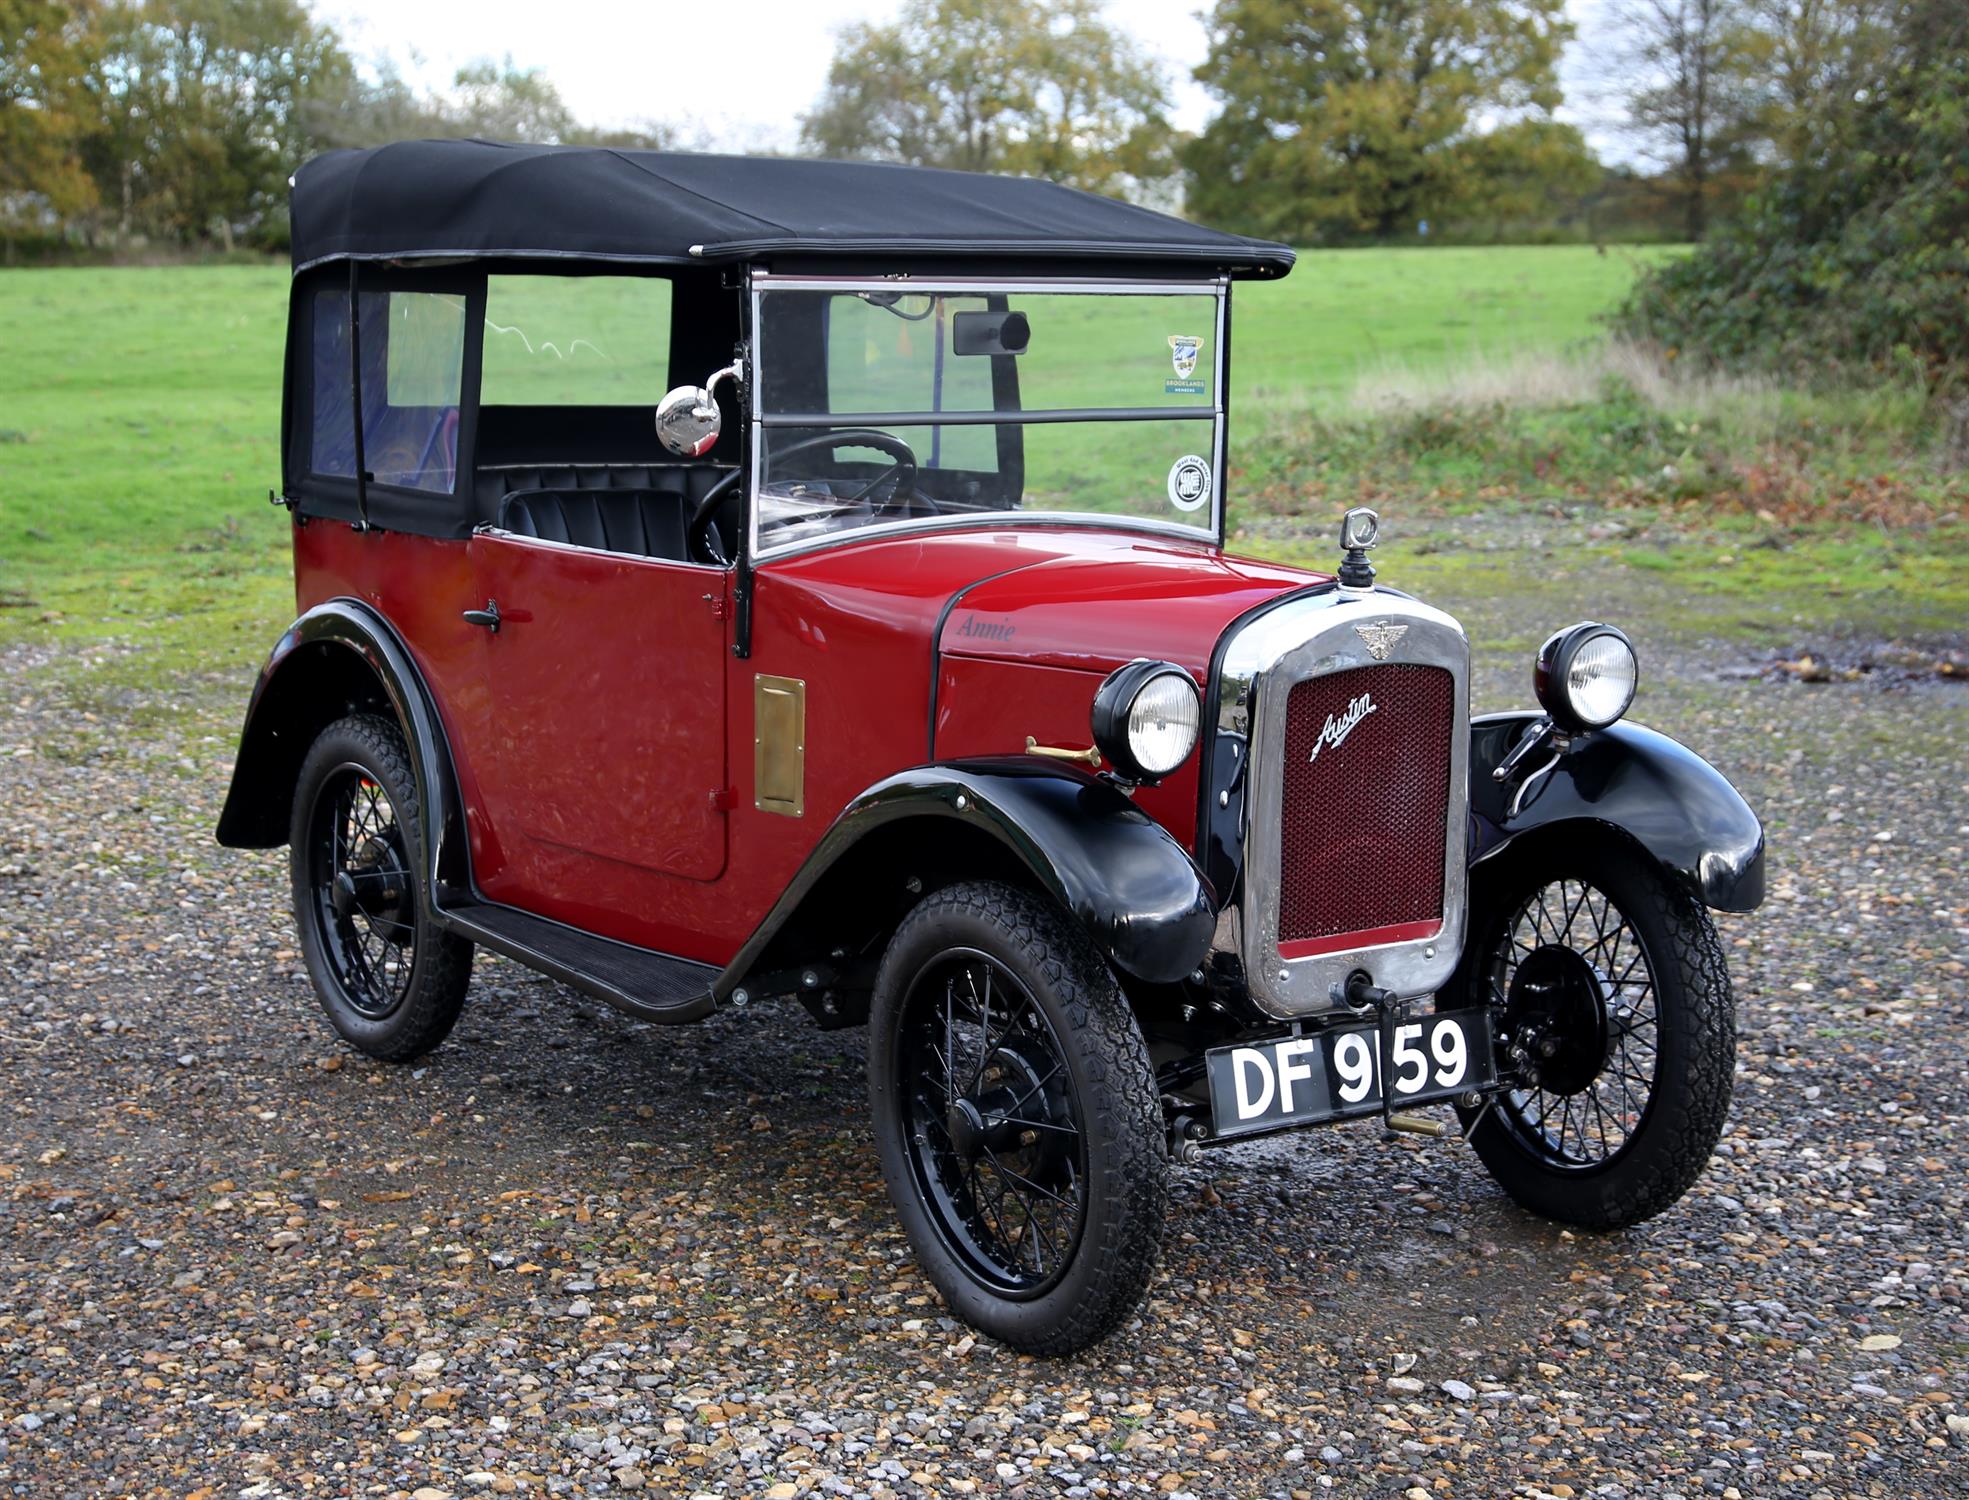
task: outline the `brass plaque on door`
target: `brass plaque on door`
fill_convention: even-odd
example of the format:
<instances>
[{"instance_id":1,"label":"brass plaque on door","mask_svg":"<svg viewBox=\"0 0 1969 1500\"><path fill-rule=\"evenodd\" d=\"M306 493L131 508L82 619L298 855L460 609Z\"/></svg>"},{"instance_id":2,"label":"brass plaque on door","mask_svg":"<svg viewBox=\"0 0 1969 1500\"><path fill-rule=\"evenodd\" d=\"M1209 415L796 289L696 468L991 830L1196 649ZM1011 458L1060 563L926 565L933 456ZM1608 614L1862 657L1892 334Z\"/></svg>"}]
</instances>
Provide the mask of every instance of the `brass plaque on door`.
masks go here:
<instances>
[{"instance_id":1,"label":"brass plaque on door","mask_svg":"<svg viewBox=\"0 0 1969 1500\"><path fill-rule=\"evenodd\" d=\"M755 677L755 808L763 811L798 817L804 813L805 682L801 680L757 673Z\"/></svg>"}]
</instances>

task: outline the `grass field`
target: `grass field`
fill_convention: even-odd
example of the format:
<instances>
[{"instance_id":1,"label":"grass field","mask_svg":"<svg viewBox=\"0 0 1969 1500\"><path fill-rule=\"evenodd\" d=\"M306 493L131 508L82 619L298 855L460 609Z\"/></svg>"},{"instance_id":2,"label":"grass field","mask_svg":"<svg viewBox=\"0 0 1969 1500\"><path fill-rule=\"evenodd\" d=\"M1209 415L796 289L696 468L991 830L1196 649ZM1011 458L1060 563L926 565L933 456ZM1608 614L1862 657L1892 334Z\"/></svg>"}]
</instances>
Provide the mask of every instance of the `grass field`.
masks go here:
<instances>
[{"instance_id":1,"label":"grass field","mask_svg":"<svg viewBox=\"0 0 1969 1500\"><path fill-rule=\"evenodd\" d=\"M1454 364L1475 355L1554 349L1600 334L1600 320L1620 301L1640 268L1680 252L1662 247L1541 246L1468 248L1335 250L1303 253L1292 274L1282 282L1239 287L1234 299L1235 398L1309 401L1319 407L1345 407L1358 377L1392 365L1411 370Z\"/></svg>"},{"instance_id":2,"label":"grass field","mask_svg":"<svg viewBox=\"0 0 1969 1500\"><path fill-rule=\"evenodd\" d=\"M0 584L18 590L38 565L65 570L86 562L112 567L178 549L204 531L258 519L267 486L277 484L277 440L287 277L282 267L218 267L0 271L0 531ZM1597 316L1618 299L1633 273L1629 251L1600 255L1580 246L1502 250L1347 251L1312 253L1285 282L1241 288L1236 302L1234 404L1282 393L1339 398L1360 375L1394 358L1408 364L1450 361L1469 351L1558 346L1593 335Z\"/></svg>"},{"instance_id":3,"label":"grass field","mask_svg":"<svg viewBox=\"0 0 1969 1500\"><path fill-rule=\"evenodd\" d=\"M1839 534L1795 530L1759 559L1803 580L1853 563L1853 548L1899 548L1917 623L1969 605L1958 559L1963 486L1908 447L1924 420L1918 401L1872 395L1844 400L1741 391L1701 412L1621 388L1513 409L1504 395L1476 410L1453 395L1460 369L1572 357L1598 346L1600 316L1616 302L1644 259L1674 252L1541 248L1313 252L1284 283L1240 287L1236 302L1234 415L1239 468L1233 518L1250 549L1320 556L1329 516L1357 498L1448 508L1603 498L1671 509L1728 489L1734 512L1831 525ZM192 659L217 669L258 655L288 610L284 514L264 503L276 475L286 274L279 266L0 271L0 637L46 631L94 637L142 632L159 664ZM1362 401L1394 379L1423 393L1393 414L1363 414ZM1939 535L1873 535L1909 520L1941 523ZM1689 535L1687 545L1713 550L1714 537Z\"/></svg>"}]
</instances>

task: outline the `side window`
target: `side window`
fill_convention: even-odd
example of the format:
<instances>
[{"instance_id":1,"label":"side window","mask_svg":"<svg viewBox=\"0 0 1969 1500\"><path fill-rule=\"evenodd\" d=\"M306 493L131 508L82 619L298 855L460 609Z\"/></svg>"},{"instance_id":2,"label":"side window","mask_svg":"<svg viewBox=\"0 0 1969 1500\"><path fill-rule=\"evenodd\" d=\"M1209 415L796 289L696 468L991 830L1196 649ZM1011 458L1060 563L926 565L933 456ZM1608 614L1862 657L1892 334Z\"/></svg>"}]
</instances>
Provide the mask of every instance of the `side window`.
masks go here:
<instances>
[{"instance_id":1,"label":"side window","mask_svg":"<svg viewBox=\"0 0 1969 1500\"><path fill-rule=\"evenodd\" d=\"M374 483L444 494L455 490L466 320L465 298L456 294L394 291L361 293L363 458ZM314 306L312 470L318 474L354 478L355 466L347 292L318 292Z\"/></svg>"},{"instance_id":2,"label":"side window","mask_svg":"<svg viewBox=\"0 0 1969 1500\"><path fill-rule=\"evenodd\" d=\"M353 478L355 474L355 449L352 414L353 392L347 291L320 291L314 297L312 323L312 429L310 467L315 474Z\"/></svg>"},{"instance_id":3,"label":"side window","mask_svg":"<svg viewBox=\"0 0 1969 1500\"><path fill-rule=\"evenodd\" d=\"M511 275L488 278L481 399L487 405L546 406L655 406L668 388L672 285L665 279L616 276L579 277Z\"/></svg>"}]
</instances>

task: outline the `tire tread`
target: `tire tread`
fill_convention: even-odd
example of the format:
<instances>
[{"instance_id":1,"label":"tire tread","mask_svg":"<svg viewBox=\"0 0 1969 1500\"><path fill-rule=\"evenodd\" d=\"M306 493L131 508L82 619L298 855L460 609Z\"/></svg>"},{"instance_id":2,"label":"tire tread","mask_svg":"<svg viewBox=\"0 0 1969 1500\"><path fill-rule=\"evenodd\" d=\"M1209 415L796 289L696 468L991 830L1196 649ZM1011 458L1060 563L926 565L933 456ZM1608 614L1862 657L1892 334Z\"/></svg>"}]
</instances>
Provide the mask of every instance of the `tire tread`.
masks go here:
<instances>
[{"instance_id":1,"label":"tire tread","mask_svg":"<svg viewBox=\"0 0 1969 1500\"><path fill-rule=\"evenodd\" d=\"M1080 1052L1092 1085L1080 1103L1090 1171L1101 1172L1100 1192L1090 1182L1089 1199L1110 1204L1110 1219L1099 1245L1079 1247L1100 1257L1090 1283L1043 1328L986 1330L1002 1342L1027 1353L1052 1356L1078 1352L1110 1335L1130 1318L1154 1275L1169 1203L1168 1165L1160 1098L1144 1040L1114 976L1086 936L1034 892L997 883L981 882L948 886L925 897L902 922L890 947L899 952L920 926L957 914L997 930L1034 965L1060 1004L1068 1030L1059 1042ZM892 980L885 957L878 993Z\"/></svg>"},{"instance_id":2,"label":"tire tread","mask_svg":"<svg viewBox=\"0 0 1969 1500\"><path fill-rule=\"evenodd\" d=\"M1563 878L1585 879L1621 907L1645 943L1648 928L1666 935L1666 952L1648 945L1660 1021L1655 1083L1646 1118L1635 1141L1603 1168L1589 1172L1562 1172L1540 1163L1495 1120L1487 1120L1472 1131L1472 1143L1499 1184L1525 1207L1552 1219L1597 1231L1620 1230L1661 1214L1681 1199L1701 1176L1724 1129L1733 1092L1736 1043L1735 1000L1725 952L1708 912L1698 901L1623 850L1602 845L1542 869L1526 864L1501 878L1492 918L1522 895L1528 878L1537 883ZM1489 919L1474 926L1466 964L1486 964L1490 955L1478 947L1493 930ZM1473 973L1458 991L1480 1004L1481 991ZM1665 1013L1674 1002L1680 1022L1670 1032Z\"/></svg>"},{"instance_id":3,"label":"tire tread","mask_svg":"<svg viewBox=\"0 0 1969 1500\"><path fill-rule=\"evenodd\" d=\"M290 834L293 895L311 975L317 963L304 903L312 899L305 862L308 857L308 828L321 749L338 736L354 743L358 753L349 757L368 766L385 784L406 842L416 901L416 966L405 1002L371 1035L353 1034L336 1011L317 974L314 983L323 1007L343 1037L368 1055L390 1062L408 1062L433 1050L446 1038L459 1017L469 985L475 945L441 928L431 915L427 883L423 876L425 844L417 780L400 730L392 721L373 714L353 714L324 728L307 754L298 778Z\"/></svg>"}]
</instances>

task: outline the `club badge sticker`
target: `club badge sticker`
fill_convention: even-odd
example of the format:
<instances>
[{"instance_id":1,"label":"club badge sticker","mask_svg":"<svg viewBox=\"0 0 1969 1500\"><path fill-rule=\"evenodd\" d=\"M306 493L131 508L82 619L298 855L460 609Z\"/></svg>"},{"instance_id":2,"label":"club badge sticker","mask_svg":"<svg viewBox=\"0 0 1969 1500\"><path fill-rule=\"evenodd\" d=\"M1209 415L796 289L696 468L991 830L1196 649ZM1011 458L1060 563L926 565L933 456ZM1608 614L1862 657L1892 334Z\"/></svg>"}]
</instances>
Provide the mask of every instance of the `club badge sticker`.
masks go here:
<instances>
[{"instance_id":1,"label":"club badge sticker","mask_svg":"<svg viewBox=\"0 0 1969 1500\"><path fill-rule=\"evenodd\" d=\"M1175 378L1165 380L1165 394L1202 396L1208 393L1205 379L1195 377L1203 342L1200 337L1184 335L1169 335L1168 341Z\"/></svg>"},{"instance_id":2,"label":"club badge sticker","mask_svg":"<svg viewBox=\"0 0 1969 1500\"><path fill-rule=\"evenodd\" d=\"M1209 501L1212 487L1212 476L1209 464L1201 456L1185 455L1173 465L1168 477L1167 492L1171 504L1181 512L1194 512L1203 508Z\"/></svg>"}]
</instances>

